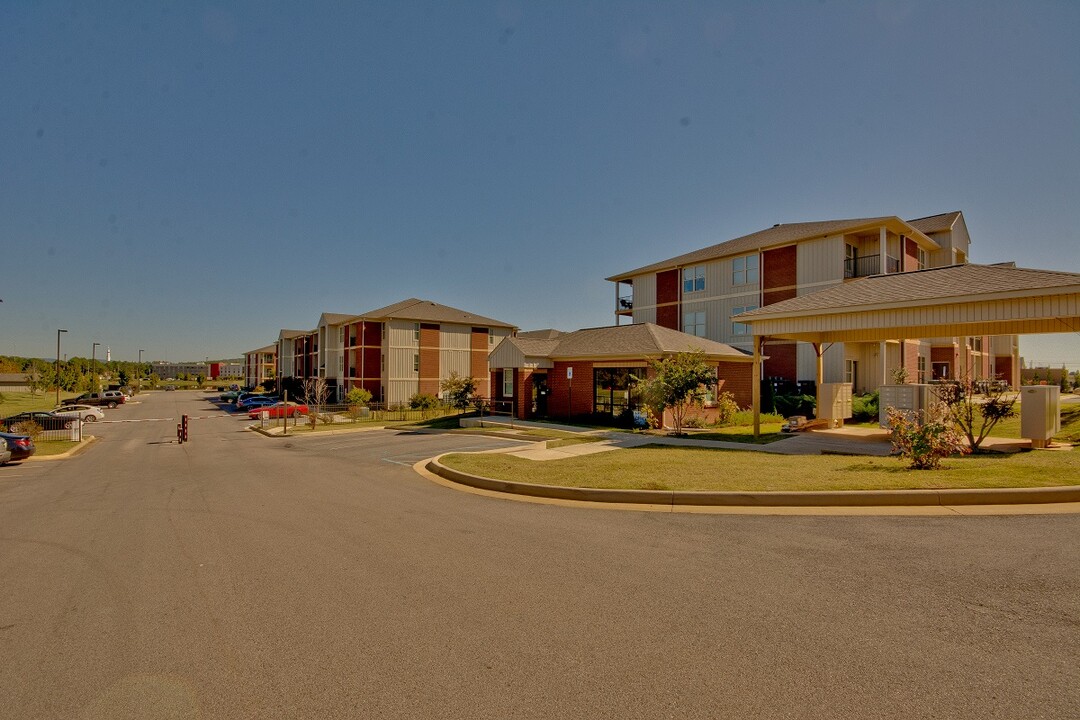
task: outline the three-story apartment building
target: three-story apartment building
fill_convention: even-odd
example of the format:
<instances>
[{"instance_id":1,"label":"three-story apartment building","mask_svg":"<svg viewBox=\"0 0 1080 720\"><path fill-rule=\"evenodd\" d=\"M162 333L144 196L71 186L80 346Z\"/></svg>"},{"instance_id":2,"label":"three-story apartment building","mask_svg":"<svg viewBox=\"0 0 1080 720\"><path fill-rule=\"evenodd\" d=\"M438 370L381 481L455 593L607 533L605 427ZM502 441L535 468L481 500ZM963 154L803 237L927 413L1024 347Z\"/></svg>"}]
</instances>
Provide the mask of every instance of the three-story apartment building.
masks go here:
<instances>
[{"instance_id":1,"label":"three-story apartment building","mask_svg":"<svg viewBox=\"0 0 1080 720\"><path fill-rule=\"evenodd\" d=\"M968 262L970 239L962 213L952 212L909 221L893 216L774 225L770 228L609 277L615 285L617 323L621 318L654 323L751 351L752 339L749 326L736 320L740 313L874 274L907 272ZM1002 376L1015 387L1019 365L1015 338L898 338L889 342L836 344L823 350L824 381L851 383L857 392L870 391L891 380L892 371L903 366L913 382L964 376L978 379ZM766 346L763 376L793 380L815 380L816 351L803 343L775 342Z\"/></svg>"}]
</instances>

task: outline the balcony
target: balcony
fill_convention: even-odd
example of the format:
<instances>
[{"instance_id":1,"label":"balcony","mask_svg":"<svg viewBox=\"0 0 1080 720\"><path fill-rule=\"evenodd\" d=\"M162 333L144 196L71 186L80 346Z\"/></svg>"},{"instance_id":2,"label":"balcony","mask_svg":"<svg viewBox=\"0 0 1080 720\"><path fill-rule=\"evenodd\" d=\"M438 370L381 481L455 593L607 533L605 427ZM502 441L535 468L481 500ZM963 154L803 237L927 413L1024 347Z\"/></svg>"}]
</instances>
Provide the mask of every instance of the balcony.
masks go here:
<instances>
[{"instance_id":1,"label":"balcony","mask_svg":"<svg viewBox=\"0 0 1080 720\"><path fill-rule=\"evenodd\" d=\"M617 314L626 315L632 314L633 304L632 296L626 296L617 298L617 308L616 310Z\"/></svg>"},{"instance_id":2,"label":"balcony","mask_svg":"<svg viewBox=\"0 0 1080 720\"><path fill-rule=\"evenodd\" d=\"M855 278L881 274L879 255L869 255L861 257L844 259L844 278ZM896 257L886 256L886 273L895 273L900 271L900 262Z\"/></svg>"}]
</instances>

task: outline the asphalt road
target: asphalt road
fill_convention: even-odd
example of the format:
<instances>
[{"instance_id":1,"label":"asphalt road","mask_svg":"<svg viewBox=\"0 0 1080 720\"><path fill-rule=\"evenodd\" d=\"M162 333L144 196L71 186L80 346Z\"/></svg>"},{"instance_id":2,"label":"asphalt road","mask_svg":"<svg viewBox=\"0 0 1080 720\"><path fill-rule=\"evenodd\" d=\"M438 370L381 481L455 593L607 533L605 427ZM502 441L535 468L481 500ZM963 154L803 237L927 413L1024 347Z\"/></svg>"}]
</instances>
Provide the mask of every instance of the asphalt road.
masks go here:
<instances>
[{"instance_id":1,"label":"asphalt road","mask_svg":"<svg viewBox=\"0 0 1080 720\"><path fill-rule=\"evenodd\" d=\"M648 513L561 507L493 499L447 489L415 474L411 462L452 448L501 446L499 439L383 431L290 440L261 438L193 392L146 394L142 403L107 412L110 421L92 428L101 441L73 459L0 468L0 718L1076 718L1080 713L1080 516L902 517L785 517ZM175 424L183 411L194 417L190 442L175 444Z\"/></svg>"}]
</instances>

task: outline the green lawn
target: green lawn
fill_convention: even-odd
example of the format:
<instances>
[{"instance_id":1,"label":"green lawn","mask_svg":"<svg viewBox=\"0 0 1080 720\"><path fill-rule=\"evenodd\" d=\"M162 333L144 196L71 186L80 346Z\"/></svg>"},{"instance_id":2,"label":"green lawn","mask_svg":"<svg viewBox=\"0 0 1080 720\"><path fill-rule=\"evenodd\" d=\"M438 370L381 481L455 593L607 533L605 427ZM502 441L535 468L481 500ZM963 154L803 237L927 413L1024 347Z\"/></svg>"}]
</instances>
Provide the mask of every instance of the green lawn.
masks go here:
<instances>
[{"instance_id":1,"label":"green lawn","mask_svg":"<svg viewBox=\"0 0 1080 720\"><path fill-rule=\"evenodd\" d=\"M35 441L36 449L35 456L49 456L61 454L77 447L81 444L75 441Z\"/></svg>"},{"instance_id":2,"label":"green lawn","mask_svg":"<svg viewBox=\"0 0 1080 720\"><path fill-rule=\"evenodd\" d=\"M766 444L793 436L780 431L782 423L761 423L759 438L754 438L752 426L732 426L712 428L704 431L689 429L686 436L690 439L713 440L754 444Z\"/></svg>"},{"instance_id":3,"label":"green lawn","mask_svg":"<svg viewBox=\"0 0 1080 720\"><path fill-rule=\"evenodd\" d=\"M938 471L908 471L904 462L896 458L833 456L789 456L747 451L649 446L558 460L538 462L499 454L452 454L443 459L444 464L459 470L492 478L541 484L579 487L672 490L755 491L1036 487L1080 483L1080 451L1041 451L1003 455L985 455L949 458Z\"/></svg>"},{"instance_id":4,"label":"green lawn","mask_svg":"<svg viewBox=\"0 0 1080 720\"><path fill-rule=\"evenodd\" d=\"M0 401L0 417L7 417L29 411L48 411L54 409L56 405L56 392L29 394L31 393L18 393L4 392ZM60 396L61 400L74 397L82 393L61 391Z\"/></svg>"}]
</instances>

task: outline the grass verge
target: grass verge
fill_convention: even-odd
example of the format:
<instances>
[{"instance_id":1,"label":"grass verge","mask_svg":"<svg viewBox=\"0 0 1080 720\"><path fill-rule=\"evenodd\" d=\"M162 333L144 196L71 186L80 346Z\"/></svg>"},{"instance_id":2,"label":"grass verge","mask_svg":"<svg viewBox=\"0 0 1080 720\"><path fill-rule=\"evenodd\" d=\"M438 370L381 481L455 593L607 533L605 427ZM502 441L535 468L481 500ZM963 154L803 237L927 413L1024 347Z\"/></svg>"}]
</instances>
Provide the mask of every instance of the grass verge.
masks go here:
<instances>
[{"instance_id":1,"label":"grass verge","mask_svg":"<svg viewBox=\"0 0 1080 720\"><path fill-rule=\"evenodd\" d=\"M56 407L56 396L55 392L42 393L40 392L33 395L29 393L21 393L3 392L0 402L0 417L7 417L29 411L50 411ZM60 396L61 400L76 397L79 393L61 391Z\"/></svg>"},{"instance_id":2,"label":"grass verge","mask_svg":"<svg viewBox=\"0 0 1080 720\"><path fill-rule=\"evenodd\" d=\"M909 471L904 462L896 458L833 456L789 456L747 451L648 446L539 463L501 454L454 454L443 458L443 463L454 469L496 479L572 487L671 490L755 491L788 491L1036 487L1076 484L1080 478L1080 451L1040 451L1007 455L979 455L946 459L939 471Z\"/></svg>"},{"instance_id":3,"label":"grass verge","mask_svg":"<svg viewBox=\"0 0 1080 720\"><path fill-rule=\"evenodd\" d=\"M78 447L81 443L74 441L41 441L35 443L36 449L35 456L52 456L61 454Z\"/></svg>"}]
</instances>

